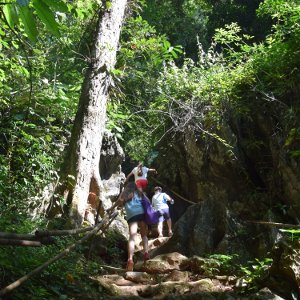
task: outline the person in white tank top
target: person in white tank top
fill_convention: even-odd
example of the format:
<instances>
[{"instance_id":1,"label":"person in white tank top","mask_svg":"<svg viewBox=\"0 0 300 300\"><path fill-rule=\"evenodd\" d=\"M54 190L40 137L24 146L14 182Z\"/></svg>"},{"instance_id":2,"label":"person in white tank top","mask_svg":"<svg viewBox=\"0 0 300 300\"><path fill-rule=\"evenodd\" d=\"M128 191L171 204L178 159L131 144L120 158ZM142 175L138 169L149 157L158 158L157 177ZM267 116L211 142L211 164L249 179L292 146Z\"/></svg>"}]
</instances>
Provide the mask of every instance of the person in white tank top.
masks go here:
<instances>
[{"instance_id":1,"label":"person in white tank top","mask_svg":"<svg viewBox=\"0 0 300 300\"><path fill-rule=\"evenodd\" d=\"M139 191L143 192L143 190L147 188L148 184L148 182L147 178L148 172L152 172L157 173L156 169L150 168L143 166L142 162L139 162L139 163L127 176L124 183L126 184L131 176L134 175L135 181L136 186Z\"/></svg>"},{"instance_id":2,"label":"person in white tank top","mask_svg":"<svg viewBox=\"0 0 300 300\"><path fill-rule=\"evenodd\" d=\"M160 212L161 216L160 215L158 226L157 224L157 229L159 237L163 237L163 222L165 221L167 222L168 230L168 236L172 236L173 232L172 231L172 224L169 209L167 202L169 202L173 205L174 201L168 194L162 192L162 188L160 186L156 186L154 189L154 193L155 193L152 198L152 204L155 210Z\"/></svg>"}]
</instances>

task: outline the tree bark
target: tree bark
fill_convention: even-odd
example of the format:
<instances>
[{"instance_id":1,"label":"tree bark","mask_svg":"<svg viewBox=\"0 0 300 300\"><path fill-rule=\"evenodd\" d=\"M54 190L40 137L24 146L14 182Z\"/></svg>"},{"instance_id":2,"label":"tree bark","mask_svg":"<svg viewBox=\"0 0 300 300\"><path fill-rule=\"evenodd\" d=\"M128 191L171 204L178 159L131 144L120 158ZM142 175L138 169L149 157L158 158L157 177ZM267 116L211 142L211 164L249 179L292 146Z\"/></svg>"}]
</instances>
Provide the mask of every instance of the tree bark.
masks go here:
<instances>
[{"instance_id":1,"label":"tree bark","mask_svg":"<svg viewBox=\"0 0 300 300\"><path fill-rule=\"evenodd\" d=\"M106 114L106 107L108 96L108 92L111 82L110 71L115 66L118 43L127 0L111 0L109 9L108 7L100 10L95 38L94 48L92 52L91 64L87 72L83 83L77 112L72 131L71 138L63 166L61 172L61 178L55 194L63 196L66 202L66 208L63 212L68 214L75 225L80 225L84 219L85 212L87 207L89 193L96 194L97 198L101 200L101 180L99 170L100 153L105 126ZM60 205L57 199L53 199L48 210L48 217L56 215L60 209ZM107 5L107 1L103 1L104 5Z\"/></svg>"}]
</instances>

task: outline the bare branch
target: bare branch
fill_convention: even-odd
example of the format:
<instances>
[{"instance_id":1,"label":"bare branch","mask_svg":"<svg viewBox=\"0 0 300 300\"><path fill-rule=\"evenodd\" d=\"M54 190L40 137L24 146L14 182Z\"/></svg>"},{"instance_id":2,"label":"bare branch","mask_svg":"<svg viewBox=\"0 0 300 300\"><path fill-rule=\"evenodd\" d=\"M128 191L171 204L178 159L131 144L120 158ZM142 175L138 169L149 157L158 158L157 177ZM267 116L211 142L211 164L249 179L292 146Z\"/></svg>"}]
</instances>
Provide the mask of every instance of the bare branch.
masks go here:
<instances>
[{"instance_id":1,"label":"bare branch","mask_svg":"<svg viewBox=\"0 0 300 300\"><path fill-rule=\"evenodd\" d=\"M100 230L103 232L116 217L118 214L118 212L115 212L110 215L109 215L96 225L92 231L88 233L82 238L73 244L68 247L57 255L46 262L29 273L7 286L1 290L0 291L0 296L4 295L10 292L21 285L23 283L34 275L39 273L42 271L51 264L70 253L70 251L74 249L77 245L81 244L95 234Z\"/></svg>"},{"instance_id":2,"label":"bare branch","mask_svg":"<svg viewBox=\"0 0 300 300\"><path fill-rule=\"evenodd\" d=\"M0 238L0 245L5 246L24 246L37 247L42 246L42 243L39 241L22 240L14 239L6 239Z\"/></svg>"}]
</instances>

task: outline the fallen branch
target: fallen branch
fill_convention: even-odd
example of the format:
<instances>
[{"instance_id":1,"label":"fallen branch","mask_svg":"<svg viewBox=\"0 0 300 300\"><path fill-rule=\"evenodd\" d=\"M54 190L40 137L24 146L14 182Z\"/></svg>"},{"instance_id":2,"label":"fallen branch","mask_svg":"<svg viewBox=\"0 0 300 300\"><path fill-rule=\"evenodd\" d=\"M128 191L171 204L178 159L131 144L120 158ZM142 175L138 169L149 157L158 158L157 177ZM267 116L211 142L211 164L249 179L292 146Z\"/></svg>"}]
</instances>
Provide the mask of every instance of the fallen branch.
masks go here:
<instances>
[{"instance_id":1,"label":"fallen branch","mask_svg":"<svg viewBox=\"0 0 300 300\"><path fill-rule=\"evenodd\" d=\"M5 232L0 232L0 238L11 239L29 240L36 240L36 236L31 234L21 234Z\"/></svg>"},{"instance_id":2,"label":"fallen branch","mask_svg":"<svg viewBox=\"0 0 300 300\"><path fill-rule=\"evenodd\" d=\"M263 221L256 221L246 220L248 221L244 221L248 223L260 224L274 227L285 228L299 228L300 230L300 225L289 224L279 223Z\"/></svg>"},{"instance_id":3,"label":"fallen branch","mask_svg":"<svg viewBox=\"0 0 300 300\"><path fill-rule=\"evenodd\" d=\"M41 272L43 270L51 264L58 260L66 255L78 245L81 244L89 238L94 234L95 234L100 230L104 228L106 229L107 227L118 214L118 212L115 212L110 215L106 216L102 221L95 226L93 230L89 232L82 238L78 241L73 244L57 255L46 262L29 273L16 281L7 286L0 291L0 296L4 295L10 292L14 289L18 287L23 283L34 275Z\"/></svg>"},{"instance_id":4,"label":"fallen branch","mask_svg":"<svg viewBox=\"0 0 300 300\"><path fill-rule=\"evenodd\" d=\"M24 246L37 247L42 246L42 243L39 241L22 240L18 239L6 239L0 238L0 245L9 246Z\"/></svg>"},{"instance_id":5,"label":"fallen branch","mask_svg":"<svg viewBox=\"0 0 300 300\"><path fill-rule=\"evenodd\" d=\"M3 245L9 245L30 246L36 246L39 244L33 243L29 243L27 242L32 241L39 242L40 244L47 245L55 243L55 239L53 237L49 236L37 236L29 234L22 234L10 233L0 232L0 240L1 240L0 244ZM23 241L24 242L19 242L19 241Z\"/></svg>"},{"instance_id":6,"label":"fallen branch","mask_svg":"<svg viewBox=\"0 0 300 300\"><path fill-rule=\"evenodd\" d=\"M112 271L115 273L122 273L126 272L126 269L119 268L106 265L99 265L99 268L102 268L107 270Z\"/></svg>"},{"instance_id":7,"label":"fallen branch","mask_svg":"<svg viewBox=\"0 0 300 300\"><path fill-rule=\"evenodd\" d=\"M35 234L36 237L49 236L62 236L73 235L87 232L92 230L96 227L92 226L90 226L90 227L74 229L66 230L57 230L47 231L49 230L43 231L36 231Z\"/></svg>"},{"instance_id":8,"label":"fallen branch","mask_svg":"<svg viewBox=\"0 0 300 300\"><path fill-rule=\"evenodd\" d=\"M89 227L76 229L64 230L57 230L47 231L49 230L41 231L37 230L34 235L30 234L20 234L12 233L0 232L0 240L1 238L8 239L22 240L35 241L39 241L43 244L50 244L54 242L54 239L51 239L50 236L62 236L73 235L83 233L90 231L94 229L94 225Z\"/></svg>"}]
</instances>

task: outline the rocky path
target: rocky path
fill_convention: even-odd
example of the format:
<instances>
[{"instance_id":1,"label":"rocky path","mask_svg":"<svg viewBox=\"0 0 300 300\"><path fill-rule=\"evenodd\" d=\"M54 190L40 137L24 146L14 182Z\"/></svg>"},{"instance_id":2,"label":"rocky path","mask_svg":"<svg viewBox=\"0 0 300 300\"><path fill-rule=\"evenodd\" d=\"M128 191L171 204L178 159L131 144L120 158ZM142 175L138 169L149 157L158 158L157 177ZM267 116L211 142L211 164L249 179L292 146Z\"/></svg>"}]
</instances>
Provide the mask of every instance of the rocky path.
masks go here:
<instances>
[{"instance_id":1,"label":"rocky path","mask_svg":"<svg viewBox=\"0 0 300 300\"><path fill-rule=\"evenodd\" d=\"M268 290L261 290L258 294L244 296L236 293L235 288L239 282L235 276L208 276L204 266L207 262L204 258L198 257L188 258L176 252L157 256L151 258L151 253L157 247L165 243L169 238L156 238L149 241L151 259L143 263L142 259L141 246L137 247L135 255L136 262L134 266L134 271L128 272L124 269L106 268L102 275L90 278L99 286L99 291L103 291L107 296L102 296L98 299L200 299L275 299L279 300L281 298L273 294Z\"/></svg>"}]
</instances>

